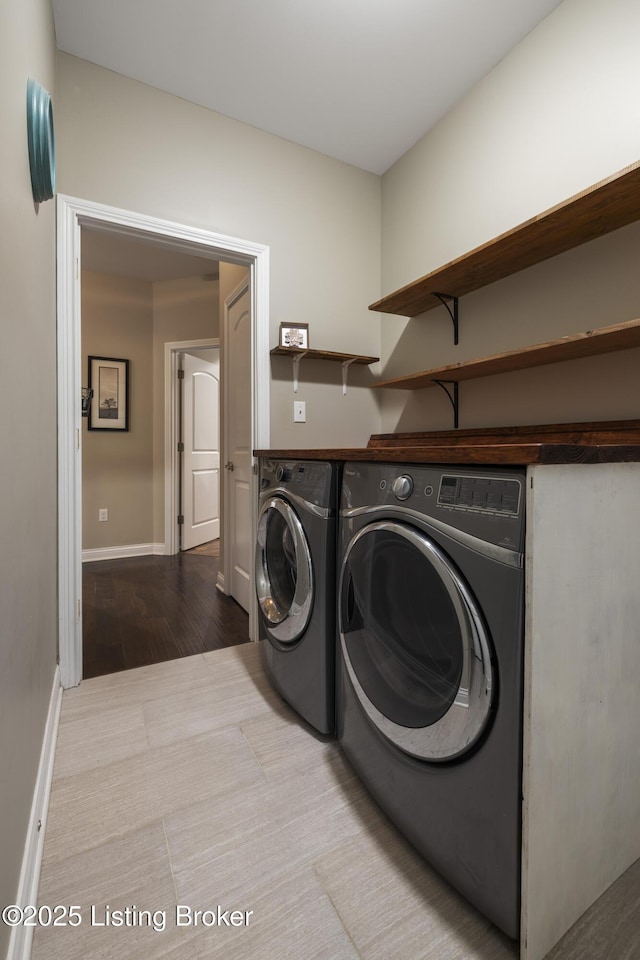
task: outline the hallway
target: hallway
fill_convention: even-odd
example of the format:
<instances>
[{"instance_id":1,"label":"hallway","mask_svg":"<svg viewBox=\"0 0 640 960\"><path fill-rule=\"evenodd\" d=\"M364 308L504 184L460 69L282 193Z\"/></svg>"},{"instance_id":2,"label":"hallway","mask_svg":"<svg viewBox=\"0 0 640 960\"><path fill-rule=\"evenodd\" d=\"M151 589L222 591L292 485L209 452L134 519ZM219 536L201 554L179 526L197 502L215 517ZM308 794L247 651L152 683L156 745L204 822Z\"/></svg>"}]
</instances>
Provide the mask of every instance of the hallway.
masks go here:
<instances>
[{"instance_id":1,"label":"hallway","mask_svg":"<svg viewBox=\"0 0 640 960\"><path fill-rule=\"evenodd\" d=\"M83 679L193 655L249 641L247 614L232 598L224 595L216 587L220 559L198 549L173 556L151 556L83 563Z\"/></svg>"}]
</instances>

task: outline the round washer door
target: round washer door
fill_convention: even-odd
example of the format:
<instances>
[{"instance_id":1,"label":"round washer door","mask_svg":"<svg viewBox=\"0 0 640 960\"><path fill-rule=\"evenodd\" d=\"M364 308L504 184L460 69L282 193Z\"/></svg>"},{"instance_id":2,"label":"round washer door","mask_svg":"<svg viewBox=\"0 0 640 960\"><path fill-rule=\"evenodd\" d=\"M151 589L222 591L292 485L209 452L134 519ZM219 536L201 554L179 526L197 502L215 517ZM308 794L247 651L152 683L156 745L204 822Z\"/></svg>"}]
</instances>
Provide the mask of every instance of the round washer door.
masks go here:
<instances>
[{"instance_id":1,"label":"round washer door","mask_svg":"<svg viewBox=\"0 0 640 960\"><path fill-rule=\"evenodd\" d=\"M301 522L289 503L281 497L272 497L263 504L258 522L255 568L256 591L261 613L264 618L269 636L284 644L293 643L303 634L309 621L313 604L313 578L311 554Z\"/></svg>"},{"instance_id":2,"label":"round washer door","mask_svg":"<svg viewBox=\"0 0 640 960\"><path fill-rule=\"evenodd\" d=\"M488 635L472 592L447 554L427 535L406 523L379 521L362 528L349 542L342 565L339 596L339 624L341 645L346 669L356 694L369 719L395 745L412 756L425 760L440 761L455 759L473 747L484 730L491 714L494 683Z\"/></svg>"}]
</instances>

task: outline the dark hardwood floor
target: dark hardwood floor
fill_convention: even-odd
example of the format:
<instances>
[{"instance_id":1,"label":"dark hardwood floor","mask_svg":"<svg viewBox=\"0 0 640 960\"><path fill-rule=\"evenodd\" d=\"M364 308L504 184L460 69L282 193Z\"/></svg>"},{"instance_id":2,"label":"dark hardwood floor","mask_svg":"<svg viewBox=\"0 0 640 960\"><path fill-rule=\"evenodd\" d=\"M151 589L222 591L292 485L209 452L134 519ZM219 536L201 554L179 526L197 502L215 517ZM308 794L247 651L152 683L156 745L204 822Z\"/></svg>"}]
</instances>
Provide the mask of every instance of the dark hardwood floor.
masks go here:
<instances>
[{"instance_id":1,"label":"dark hardwood floor","mask_svg":"<svg viewBox=\"0 0 640 960\"><path fill-rule=\"evenodd\" d=\"M84 563L83 568L83 678L88 678L243 643L248 641L248 615L236 602L215 588L220 558L193 551L169 557L154 556Z\"/></svg>"}]
</instances>

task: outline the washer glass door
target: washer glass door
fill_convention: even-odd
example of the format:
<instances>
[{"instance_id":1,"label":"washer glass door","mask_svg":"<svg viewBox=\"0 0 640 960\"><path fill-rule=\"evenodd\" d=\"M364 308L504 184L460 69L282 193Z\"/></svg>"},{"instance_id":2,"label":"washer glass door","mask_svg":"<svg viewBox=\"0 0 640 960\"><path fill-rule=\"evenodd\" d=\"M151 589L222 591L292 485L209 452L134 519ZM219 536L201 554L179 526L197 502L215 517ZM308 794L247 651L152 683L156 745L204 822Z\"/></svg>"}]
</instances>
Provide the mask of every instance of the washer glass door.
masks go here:
<instances>
[{"instance_id":1,"label":"washer glass door","mask_svg":"<svg viewBox=\"0 0 640 960\"><path fill-rule=\"evenodd\" d=\"M306 628L311 614L313 595L313 580L311 554L301 522L289 503L281 497L272 497L263 504L258 521L255 568L257 597L269 636L283 643L292 643L300 637Z\"/></svg>"},{"instance_id":2,"label":"washer glass door","mask_svg":"<svg viewBox=\"0 0 640 960\"><path fill-rule=\"evenodd\" d=\"M342 566L339 603L340 638L346 669L360 703L372 721L390 741L414 757L438 761L453 759L470 749L480 736L490 718L494 684L489 641L484 622L471 591L452 561L430 537L406 523L380 521L363 527L349 543Z\"/></svg>"}]
</instances>

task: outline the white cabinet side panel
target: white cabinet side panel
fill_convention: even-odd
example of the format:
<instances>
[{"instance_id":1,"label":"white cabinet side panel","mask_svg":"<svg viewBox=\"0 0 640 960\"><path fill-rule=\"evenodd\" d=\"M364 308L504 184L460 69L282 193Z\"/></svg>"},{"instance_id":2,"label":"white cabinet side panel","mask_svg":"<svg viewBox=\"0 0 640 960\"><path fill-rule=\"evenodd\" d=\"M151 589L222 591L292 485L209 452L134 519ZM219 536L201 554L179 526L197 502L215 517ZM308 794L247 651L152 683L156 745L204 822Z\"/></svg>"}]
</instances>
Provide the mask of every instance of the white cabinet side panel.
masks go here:
<instances>
[{"instance_id":1,"label":"white cabinet side panel","mask_svg":"<svg viewBox=\"0 0 640 960\"><path fill-rule=\"evenodd\" d=\"M640 854L640 752L637 745L640 728L640 463L530 467L529 473L526 563L527 603L525 645L525 678L522 960L541 960L572 924Z\"/></svg>"}]
</instances>

